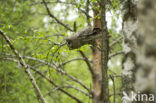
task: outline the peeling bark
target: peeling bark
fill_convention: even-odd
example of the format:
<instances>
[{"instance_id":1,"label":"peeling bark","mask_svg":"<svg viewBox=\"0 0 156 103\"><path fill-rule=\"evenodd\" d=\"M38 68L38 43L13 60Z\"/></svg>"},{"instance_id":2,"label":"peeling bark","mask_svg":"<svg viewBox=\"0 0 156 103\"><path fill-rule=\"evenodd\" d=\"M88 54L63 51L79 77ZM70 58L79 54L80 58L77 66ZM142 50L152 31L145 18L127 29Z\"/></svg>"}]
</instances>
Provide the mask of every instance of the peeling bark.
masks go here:
<instances>
[{"instance_id":1,"label":"peeling bark","mask_svg":"<svg viewBox=\"0 0 156 103\"><path fill-rule=\"evenodd\" d=\"M101 51L96 47L101 47L101 41L102 40L98 39L96 41L96 45L97 46L93 47L93 67L94 71L93 84L93 103L102 103L102 100L100 99L101 95L101 91L102 93L101 89L102 87L101 88L102 84L101 86L102 81L102 77L101 64ZM98 10L94 10L94 27L101 28L101 23L100 19L96 18L99 14ZM96 5L98 5L97 3Z\"/></svg>"},{"instance_id":2,"label":"peeling bark","mask_svg":"<svg viewBox=\"0 0 156 103\"><path fill-rule=\"evenodd\" d=\"M109 53L109 40L107 28L105 19L105 12L106 8L105 7L106 1L101 0L101 4L104 4L99 6L101 6L101 19L100 19L100 14L98 10L94 9L94 27L97 28L101 28L102 30L102 38L96 39L96 44L93 48L93 68L94 72L93 81L93 103L109 103L109 91L108 82L107 65ZM97 7L100 5L97 3L93 4ZM102 19L104 20L101 21L101 20ZM101 48L100 50L98 49ZM102 15L103 13L104 15Z\"/></svg>"}]
</instances>

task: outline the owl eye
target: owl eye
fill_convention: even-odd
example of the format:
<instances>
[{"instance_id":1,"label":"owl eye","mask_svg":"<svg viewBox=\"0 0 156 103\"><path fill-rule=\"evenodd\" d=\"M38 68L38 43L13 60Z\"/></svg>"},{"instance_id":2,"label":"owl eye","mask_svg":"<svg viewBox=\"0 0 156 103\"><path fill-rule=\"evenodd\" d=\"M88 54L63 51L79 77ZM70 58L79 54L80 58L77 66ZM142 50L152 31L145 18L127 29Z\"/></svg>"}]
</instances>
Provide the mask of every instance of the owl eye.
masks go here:
<instances>
[{"instance_id":1,"label":"owl eye","mask_svg":"<svg viewBox=\"0 0 156 103\"><path fill-rule=\"evenodd\" d=\"M67 43L70 48L72 48L72 43L73 42L69 41Z\"/></svg>"}]
</instances>

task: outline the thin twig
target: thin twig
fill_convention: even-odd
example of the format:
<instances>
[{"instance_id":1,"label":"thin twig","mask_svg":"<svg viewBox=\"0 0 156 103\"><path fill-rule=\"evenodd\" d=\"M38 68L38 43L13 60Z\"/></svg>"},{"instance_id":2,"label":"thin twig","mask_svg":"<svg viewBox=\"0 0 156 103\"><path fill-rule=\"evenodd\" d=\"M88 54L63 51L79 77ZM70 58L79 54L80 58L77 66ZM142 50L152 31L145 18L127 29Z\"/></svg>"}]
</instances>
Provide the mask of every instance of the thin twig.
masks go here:
<instances>
[{"instance_id":1,"label":"thin twig","mask_svg":"<svg viewBox=\"0 0 156 103\"><path fill-rule=\"evenodd\" d=\"M123 37L120 37L116 40L111 44L110 43L110 48L111 48L123 39Z\"/></svg>"},{"instance_id":2,"label":"thin twig","mask_svg":"<svg viewBox=\"0 0 156 103\"><path fill-rule=\"evenodd\" d=\"M123 51L119 51L115 53L109 55L109 59L110 59L115 56L122 54L124 54L124 52Z\"/></svg>"},{"instance_id":3,"label":"thin twig","mask_svg":"<svg viewBox=\"0 0 156 103\"><path fill-rule=\"evenodd\" d=\"M58 3L65 4L69 4L73 5L75 3L71 2L67 2L57 1L45 1L47 5L48 4L53 4ZM40 2L35 2L30 5L42 4L45 2L42 1Z\"/></svg>"},{"instance_id":4,"label":"thin twig","mask_svg":"<svg viewBox=\"0 0 156 103\"><path fill-rule=\"evenodd\" d=\"M68 89L69 88L74 89L84 94L90 98L92 97L92 96L81 89L73 86L68 85L70 86L64 86L60 87L60 88L64 88ZM56 88L46 94L45 96L50 94L54 92L59 89L59 88Z\"/></svg>"},{"instance_id":5,"label":"thin twig","mask_svg":"<svg viewBox=\"0 0 156 103\"><path fill-rule=\"evenodd\" d=\"M120 95L121 97L122 93L118 93L114 94L115 93L111 94L110 93L109 97L116 95Z\"/></svg>"},{"instance_id":6,"label":"thin twig","mask_svg":"<svg viewBox=\"0 0 156 103\"><path fill-rule=\"evenodd\" d=\"M74 58L69 60L68 60L64 62L60 63L62 64L59 64L58 68L59 67L66 65L66 64L71 62L74 61L80 60L84 60L84 58Z\"/></svg>"},{"instance_id":7,"label":"thin twig","mask_svg":"<svg viewBox=\"0 0 156 103\"><path fill-rule=\"evenodd\" d=\"M116 92L115 85L114 77L110 75L110 77L113 83L113 88L114 94L113 103L115 103L116 95L115 96Z\"/></svg>"}]
</instances>

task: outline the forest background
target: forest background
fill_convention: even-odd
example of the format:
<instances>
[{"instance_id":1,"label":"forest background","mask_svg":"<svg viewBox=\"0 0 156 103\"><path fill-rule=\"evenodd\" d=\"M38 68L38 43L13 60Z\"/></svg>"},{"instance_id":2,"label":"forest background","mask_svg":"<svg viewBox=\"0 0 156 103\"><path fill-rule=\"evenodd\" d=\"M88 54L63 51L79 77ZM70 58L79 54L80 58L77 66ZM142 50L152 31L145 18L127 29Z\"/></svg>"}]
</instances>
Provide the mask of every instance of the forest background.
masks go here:
<instances>
[{"instance_id":1,"label":"forest background","mask_svg":"<svg viewBox=\"0 0 156 103\"><path fill-rule=\"evenodd\" d=\"M0 40L0 103L64 103L122 103L123 91L130 95L130 91L139 91L142 93L156 93L155 87L156 75L155 63L154 62L156 57L155 53L156 51L155 46L156 42L154 34L155 30L150 28L155 28L155 24L154 21L156 21L152 15L155 9L153 5L156 1L148 0L150 1L143 0L138 9L137 6L138 0L45 0L0 0L0 27L1 31ZM100 49L96 45L96 53L94 54L93 49L94 45L87 44L76 49L70 50L65 39L86 27L96 27L95 24L100 21L102 32L102 41ZM94 75L95 67L102 71L98 75L101 81L96 85L94 77L96 73ZM100 51L100 63L105 63L99 68L97 67L95 61L95 55L99 55L97 51ZM138 21L140 21L139 29L137 30ZM100 95L98 92L98 86L100 86ZM140 19L138 20L138 15L140 15ZM147 36L143 34L152 34ZM149 24L153 22L153 26ZM143 22L145 20L148 22Z\"/></svg>"}]
</instances>

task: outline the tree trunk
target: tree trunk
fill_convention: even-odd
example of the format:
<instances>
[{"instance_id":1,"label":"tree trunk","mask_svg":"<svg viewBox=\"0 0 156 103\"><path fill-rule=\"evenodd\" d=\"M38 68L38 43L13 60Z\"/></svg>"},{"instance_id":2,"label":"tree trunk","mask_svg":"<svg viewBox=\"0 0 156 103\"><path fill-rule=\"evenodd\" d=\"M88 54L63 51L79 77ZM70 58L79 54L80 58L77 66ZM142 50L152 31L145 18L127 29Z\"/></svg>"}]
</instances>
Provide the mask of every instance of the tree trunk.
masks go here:
<instances>
[{"instance_id":1,"label":"tree trunk","mask_svg":"<svg viewBox=\"0 0 156 103\"><path fill-rule=\"evenodd\" d=\"M106 16L106 4L107 0L101 0L100 6L101 8L101 18L102 34L102 38L101 53L101 62L102 68L101 66L102 74L102 92L101 97L103 101L103 103L110 103L109 98L109 90L108 75L108 64L109 48L109 35L107 27Z\"/></svg>"},{"instance_id":2,"label":"tree trunk","mask_svg":"<svg viewBox=\"0 0 156 103\"><path fill-rule=\"evenodd\" d=\"M108 45L109 45L108 39L106 40L107 46L105 46L105 50L103 51L102 51L98 48L101 48L103 44L102 43L103 40L102 39L98 39L96 40L96 44L93 48L93 69L94 73L93 80L93 103L109 103L109 99L108 82L107 67L108 57L109 54L107 53L109 52L108 47L109 49ZM94 27L97 28L103 28L101 29L105 28L103 31L103 33L105 29L108 29L104 27L106 27L106 23L104 22L103 23L103 27L100 19L100 14L98 10L96 9L93 10L94 14ZM95 7L97 7L100 5L97 3L95 3ZM105 61L101 61L103 60L102 58L104 56L107 58L103 58L107 60ZM105 17L104 20L105 21ZM107 37L107 34L106 35Z\"/></svg>"},{"instance_id":3,"label":"tree trunk","mask_svg":"<svg viewBox=\"0 0 156 103\"><path fill-rule=\"evenodd\" d=\"M94 71L93 82L93 103L102 103L102 100L100 99L101 95L101 87L102 89L101 84L102 80L101 65L101 51L97 48L101 46L101 42L98 38L96 41L96 45L93 47L93 67ZM99 16L99 14L98 10L94 10L94 27L95 27L101 28L101 22L99 18L98 20L97 16ZM99 6L98 4L95 5Z\"/></svg>"},{"instance_id":4,"label":"tree trunk","mask_svg":"<svg viewBox=\"0 0 156 103\"><path fill-rule=\"evenodd\" d=\"M143 100L145 101L140 103L155 103L156 103L156 18L155 13L156 9L155 4L156 6L156 1L154 0L143 0L139 2L138 14L139 26L138 32L139 34L137 52L137 63L138 67L137 69L136 76L135 89L141 93L149 95L152 94L154 95L155 99L154 101L149 101ZM137 102L139 103L141 102Z\"/></svg>"},{"instance_id":5,"label":"tree trunk","mask_svg":"<svg viewBox=\"0 0 156 103\"><path fill-rule=\"evenodd\" d=\"M136 41L137 33L136 35L137 25L137 17L136 13L137 11L136 1L138 0L126 0L122 2L122 6L123 6L122 10L123 14L123 22L122 26L123 36L123 49L124 55L122 63L122 70L123 68L122 75L123 75L122 82L123 83L122 88L125 93L129 96L131 97L131 91L134 91L134 85L133 87L135 80L135 76L134 78L136 67L136 54L135 56L136 49L137 39Z\"/></svg>"}]
</instances>

